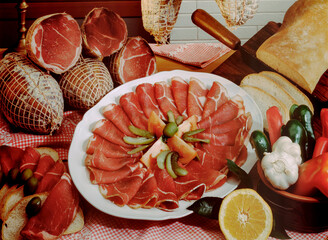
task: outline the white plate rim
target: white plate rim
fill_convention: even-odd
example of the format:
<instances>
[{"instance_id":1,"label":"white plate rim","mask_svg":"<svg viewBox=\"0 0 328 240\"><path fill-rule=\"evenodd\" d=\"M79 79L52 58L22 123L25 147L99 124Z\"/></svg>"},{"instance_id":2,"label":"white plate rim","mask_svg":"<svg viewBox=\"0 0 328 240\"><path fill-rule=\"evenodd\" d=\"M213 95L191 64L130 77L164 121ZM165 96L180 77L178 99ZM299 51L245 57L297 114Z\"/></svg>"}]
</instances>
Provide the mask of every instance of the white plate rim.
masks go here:
<instances>
[{"instance_id":1,"label":"white plate rim","mask_svg":"<svg viewBox=\"0 0 328 240\"><path fill-rule=\"evenodd\" d=\"M242 88L230 81L220 76L209 73L178 70L160 72L153 75L128 82L114 89L105 96L93 107L86 112L81 120L76 127L68 154L68 167L73 181L77 189L86 201L99 210L110 215L127 219L148 220L162 220L182 218L192 213L192 211L185 209L195 201L179 201L179 208L169 212L160 210L156 208L150 209L133 209L127 206L119 207L110 201L105 199L100 193L97 185L91 184L88 171L84 165L86 144L88 139L92 136L91 130L94 123L103 118L101 111L103 107L112 102L118 103L119 97L123 94L129 91L134 91L138 84L147 82L152 83L163 81L168 81L174 76L179 76L186 80L190 80L190 77L195 77L201 80L209 87L213 81L218 81L226 87L230 97L239 94L243 97L246 112L251 112L253 119L253 124L250 132L263 129L263 121L261 113L255 101ZM205 193L202 197L212 196L223 197L238 187L238 181L231 176L225 184L218 189L211 191ZM247 145L248 155L247 161L242 167L248 174L255 164L257 160L255 153L250 144Z\"/></svg>"}]
</instances>

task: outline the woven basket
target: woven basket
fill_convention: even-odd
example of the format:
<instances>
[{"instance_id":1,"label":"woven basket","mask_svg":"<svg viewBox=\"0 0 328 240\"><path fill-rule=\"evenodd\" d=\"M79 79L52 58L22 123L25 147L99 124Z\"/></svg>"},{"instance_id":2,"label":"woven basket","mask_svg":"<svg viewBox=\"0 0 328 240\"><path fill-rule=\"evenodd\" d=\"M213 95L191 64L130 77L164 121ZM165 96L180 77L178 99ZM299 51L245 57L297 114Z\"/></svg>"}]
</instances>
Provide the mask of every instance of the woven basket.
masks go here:
<instances>
[{"instance_id":1,"label":"woven basket","mask_svg":"<svg viewBox=\"0 0 328 240\"><path fill-rule=\"evenodd\" d=\"M243 25L248 20L252 18L256 14L260 0L216 0L217 3L226 22L228 27L233 27Z\"/></svg>"},{"instance_id":2,"label":"woven basket","mask_svg":"<svg viewBox=\"0 0 328 240\"><path fill-rule=\"evenodd\" d=\"M141 0L142 16L143 25L145 30L151 34L155 39L158 44L163 44L167 43L171 32L176 22L180 8L182 0Z\"/></svg>"}]
</instances>

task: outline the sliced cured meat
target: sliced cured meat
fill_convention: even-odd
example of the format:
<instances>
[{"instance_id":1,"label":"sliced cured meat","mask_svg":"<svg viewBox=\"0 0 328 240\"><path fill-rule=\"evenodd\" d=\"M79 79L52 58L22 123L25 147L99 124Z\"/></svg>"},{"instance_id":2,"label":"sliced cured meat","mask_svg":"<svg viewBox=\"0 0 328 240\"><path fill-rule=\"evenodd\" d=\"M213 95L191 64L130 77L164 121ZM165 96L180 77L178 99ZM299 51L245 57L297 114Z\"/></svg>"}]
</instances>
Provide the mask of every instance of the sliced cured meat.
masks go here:
<instances>
[{"instance_id":1,"label":"sliced cured meat","mask_svg":"<svg viewBox=\"0 0 328 240\"><path fill-rule=\"evenodd\" d=\"M43 177L41 181L39 183L37 188L36 193L47 192L51 190L57 183L65 172L66 170L66 168L63 162L61 161L57 161L51 168Z\"/></svg>"},{"instance_id":2,"label":"sliced cured meat","mask_svg":"<svg viewBox=\"0 0 328 240\"><path fill-rule=\"evenodd\" d=\"M105 198L110 200L114 203L119 206L123 206L127 204L135 195L138 191L140 187L141 186L147 170L144 168L139 168L129 176L121 180L114 183L108 184L102 184L98 187L100 187L100 192Z\"/></svg>"},{"instance_id":3,"label":"sliced cured meat","mask_svg":"<svg viewBox=\"0 0 328 240\"><path fill-rule=\"evenodd\" d=\"M29 219L27 223L21 232L22 236L27 239L56 239L63 234L68 227L72 222L76 215L79 208L79 196L77 191L73 185L71 178L68 173L64 173L58 182L49 194L44 203L39 213Z\"/></svg>"},{"instance_id":4,"label":"sliced cured meat","mask_svg":"<svg viewBox=\"0 0 328 240\"><path fill-rule=\"evenodd\" d=\"M126 153L132 149L130 148L122 147L122 146L115 144L112 143L103 138L98 135L94 134L89 140L87 147L86 153L88 154L92 154L97 150L98 150L104 154L104 156L111 158L139 157L141 154L140 152L135 154L130 155L130 154Z\"/></svg>"},{"instance_id":5,"label":"sliced cured meat","mask_svg":"<svg viewBox=\"0 0 328 240\"><path fill-rule=\"evenodd\" d=\"M134 136L134 134L128 128L132 123L129 118L126 114L121 106L113 103L108 105L103 109L103 114L105 118L109 120L119 129L126 135L130 136Z\"/></svg>"},{"instance_id":6,"label":"sliced cured meat","mask_svg":"<svg viewBox=\"0 0 328 240\"><path fill-rule=\"evenodd\" d=\"M206 99L204 106L204 109L202 114L202 118L205 118L209 116L214 112L224 103L229 100L229 96L226 88L220 83L216 81L214 81L210 89L207 94Z\"/></svg>"},{"instance_id":7,"label":"sliced cured meat","mask_svg":"<svg viewBox=\"0 0 328 240\"><path fill-rule=\"evenodd\" d=\"M242 128L238 129L234 129L227 132L218 134L210 133L201 133L197 134L197 137L203 139L209 139L211 144L220 146L229 145L234 145L236 140L236 138L238 135L238 134Z\"/></svg>"},{"instance_id":8,"label":"sliced cured meat","mask_svg":"<svg viewBox=\"0 0 328 240\"><path fill-rule=\"evenodd\" d=\"M197 148L196 149L197 153L200 160L199 162L201 166L206 169L213 169L219 171L223 169L227 164L227 160L222 157L220 156L222 155L216 155L210 154L203 149Z\"/></svg>"},{"instance_id":9,"label":"sliced cured meat","mask_svg":"<svg viewBox=\"0 0 328 240\"><path fill-rule=\"evenodd\" d=\"M128 205L132 208L136 209L137 208L152 208L156 205L158 198L158 189L156 180L153 173L149 170L148 170L145 177L144 178L141 186L137 193L134 196L128 203Z\"/></svg>"},{"instance_id":10,"label":"sliced cured meat","mask_svg":"<svg viewBox=\"0 0 328 240\"><path fill-rule=\"evenodd\" d=\"M245 114L245 108L244 106L242 97L238 95L236 95L218 108L216 111L209 116L203 119L198 123L198 127L206 129L212 126L224 123L229 121L241 115L241 114Z\"/></svg>"},{"instance_id":11,"label":"sliced cured meat","mask_svg":"<svg viewBox=\"0 0 328 240\"><path fill-rule=\"evenodd\" d=\"M143 111L147 118L149 118L152 112L155 112L157 116L161 118L162 119L166 119L166 118L159 108L157 101L155 97L155 89L153 85L149 83L142 83L137 86L135 91L138 97L140 105Z\"/></svg>"},{"instance_id":12,"label":"sliced cured meat","mask_svg":"<svg viewBox=\"0 0 328 240\"><path fill-rule=\"evenodd\" d=\"M236 160L235 163L240 167L246 162L248 155L247 149L246 146L243 146L241 150L239 155Z\"/></svg>"},{"instance_id":13,"label":"sliced cured meat","mask_svg":"<svg viewBox=\"0 0 328 240\"><path fill-rule=\"evenodd\" d=\"M183 79L180 77L176 76L171 78L171 88L173 97L177 108L181 116L182 116L185 118L189 117L188 116L187 112L188 96L188 92L189 84Z\"/></svg>"},{"instance_id":14,"label":"sliced cured meat","mask_svg":"<svg viewBox=\"0 0 328 240\"><path fill-rule=\"evenodd\" d=\"M211 190L216 189L221 186L225 183L227 178L226 174L223 173L219 171L203 166L197 161L191 161L187 166L186 164L186 168L189 174L200 181L206 185L206 191L210 191Z\"/></svg>"},{"instance_id":15,"label":"sliced cured meat","mask_svg":"<svg viewBox=\"0 0 328 240\"><path fill-rule=\"evenodd\" d=\"M175 117L179 116L179 113L175 104L171 89L167 82L161 81L163 82L157 82L154 84L155 88L155 96L158 102L158 104L162 112L166 115L169 110L171 110L173 113Z\"/></svg>"},{"instance_id":16,"label":"sliced cured meat","mask_svg":"<svg viewBox=\"0 0 328 240\"><path fill-rule=\"evenodd\" d=\"M108 171L95 168L91 167L88 167L88 168L90 172L90 180L92 184L107 184L116 182L128 176L133 172L142 167L142 165L139 161L138 163L128 164L124 166L120 169L112 171Z\"/></svg>"},{"instance_id":17,"label":"sliced cured meat","mask_svg":"<svg viewBox=\"0 0 328 240\"><path fill-rule=\"evenodd\" d=\"M91 155L87 154L86 158L85 159L85 164L87 167L91 167L108 171L114 171L119 169L128 164L134 163L140 158L114 158L106 157L101 151L97 150Z\"/></svg>"},{"instance_id":18,"label":"sliced cured meat","mask_svg":"<svg viewBox=\"0 0 328 240\"><path fill-rule=\"evenodd\" d=\"M66 13L56 13L41 17L34 21L27 33L26 40L26 48L28 56L36 63L42 67L57 74L60 74L66 71L76 64L80 56L82 48L82 41L80 27L76 20L70 15Z\"/></svg>"},{"instance_id":19,"label":"sliced cured meat","mask_svg":"<svg viewBox=\"0 0 328 240\"><path fill-rule=\"evenodd\" d=\"M179 207L178 199L176 194L176 190L175 183L173 179L167 172L165 169L159 169L156 163L153 167L153 172L157 183L158 189L158 200L156 204L156 207L162 210L167 211L171 211Z\"/></svg>"},{"instance_id":20,"label":"sliced cured meat","mask_svg":"<svg viewBox=\"0 0 328 240\"><path fill-rule=\"evenodd\" d=\"M134 92L130 92L125 94L120 97L120 104L132 123L137 127L142 129L147 130L148 124L148 120L143 111L139 103L138 97L136 93Z\"/></svg>"},{"instance_id":21,"label":"sliced cured meat","mask_svg":"<svg viewBox=\"0 0 328 240\"><path fill-rule=\"evenodd\" d=\"M187 108L188 116L191 116L196 115L198 119L198 121L200 121L202 117L203 109L206 99L206 97L208 90L204 84L198 79L193 77L191 77L189 82L188 95L188 103Z\"/></svg>"},{"instance_id":22,"label":"sliced cured meat","mask_svg":"<svg viewBox=\"0 0 328 240\"><path fill-rule=\"evenodd\" d=\"M50 155L46 154L42 154L40 157L38 164L35 171L34 171L33 175L40 181L43 177L52 167L55 163L55 161Z\"/></svg>"},{"instance_id":23,"label":"sliced cured meat","mask_svg":"<svg viewBox=\"0 0 328 240\"><path fill-rule=\"evenodd\" d=\"M115 52L117 52L123 46L127 39L127 27L125 21L116 13L105 8L95 8L89 12L85 18L81 26L83 39L83 46L86 51L86 54L101 59L106 56L109 56Z\"/></svg>"},{"instance_id":24,"label":"sliced cured meat","mask_svg":"<svg viewBox=\"0 0 328 240\"><path fill-rule=\"evenodd\" d=\"M200 198L204 193L206 189L206 185L205 184L201 182L190 174L185 175L187 176L181 176L176 179L175 180L176 194L178 199L181 200L196 200Z\"/></svg>"},{"instance_id":25,"label":"sliced cured meat","mask_svg":"<svg viewBox=\"0 0 328 240\"><path fill-rule=\"evenodd\" d=\"M132 146L124 142L123 137L126 135L118 129L112 122L106 119L102 119L98 121L97 121L92 130L92 132L99 135L100 136L113 143L124 147L130 147Z\"/></svg>"},{"instance_id":26,"label":"sliced cured meat","mask_svg":"<svg viewBox=\"0 0 328 240\"><path fill-rule=\"evenodd\" d=\"M19 167L20 171L21 172L26 169L29 168L34 172L38 164L40 157L40 153L35 149L31 147L26 147Z\"/></svg>"},{"instance_id":27,"label":"sliced cured meat","mask_svg":"<svg viewBox=\"0 0 328 240\"><path fill-rule=\"evenodd\" d=\"M24 152L22 149L14 147L3 145L1 146L0 147L0 159L1 171L7 176L9 171L13 168L18 167L19 167L20 163L21 160L24 154Z\"/></svg>"},{"instance_id":28,"label":"sliced cured meat","mask_svg":"<svg viewBox=\"0 0 328 240\"><path fill-rule=\"evenodd\" d=\"M130 81L152 75L157 72L156 60L155 55L146 40L139 36L134 37L130 37L121 49L117 52L104 59L104 62L108 68L115 82L119 84L123 84Z\"/></svg>"}]
</instances>

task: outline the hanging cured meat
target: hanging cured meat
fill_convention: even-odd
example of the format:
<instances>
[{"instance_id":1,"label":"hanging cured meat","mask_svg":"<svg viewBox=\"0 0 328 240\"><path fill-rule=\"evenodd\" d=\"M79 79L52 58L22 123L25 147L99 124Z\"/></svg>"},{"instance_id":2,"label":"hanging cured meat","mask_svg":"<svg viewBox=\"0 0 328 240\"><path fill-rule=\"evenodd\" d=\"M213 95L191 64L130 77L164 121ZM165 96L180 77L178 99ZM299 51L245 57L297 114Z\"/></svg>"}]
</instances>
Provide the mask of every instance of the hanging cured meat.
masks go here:
<instances>
[{"instance_id":1,"label":"hanging cured meat","mask_svg":"<svg viewBox=\"0 0 328 240\"><path fill-rule=\"evenodd\" d=\"M86 58L81 58L76 65L62 75L59 84L63 92L64 99L72 106L76 108L85 110L89 109L95 105L100 99L113 89L113 82L110 74L104 64L104 63L96 59Z\"/></svg>"},{"instance_id":2,"label":"hanging cured meat","mask_svg":"<svg viewBox=\"0 0 328 240\"><path fill-rule=\"evenodd\" d=\"M27 33L26 40L26 48L28 56L36 63L40 66L57 74L60 74L66 71L74 65L79 59L82 49L82 41L80 28L76 20L68 14L64 13L54 13L56 14L47 15L39 18L32 24Z\"/></svg>"},{"instance_id":3,"label":"hanging cured meat","mask_svg":"<svg viewBox=\"0 0 328 240\"><path fill-rule=\"evenodd\" d=\"M83 43L83 47L85 54L91 57L95 57L101 59L114 53L121 49L127 39L127 27L125 21L116 13L105 8L95 8L88 13L83 22L81 27L82 33Z\"/></svg>"},{"instance_id":4,"label":"hanging cured meat","mask_svg":"<svg viewBox=\"0 0 328 240\"><path fill-rule=\"evenodd\" d=\"M126 43L118 52L113 54L109 58L103 59L110 72L114 80L118 84L122 84L132 80L152 75L157 72L156 60L155 55L146 40L138 36L129 38Z\"/></svg>"},{"instance_id":5,"label":"hanging cured meat","mask_svg":"<svg viewBox=\"0 0 328 240\"><path fill-rule=\"evenodd\" d=\"M2 111L10 123L18 127L34 132L46 134L52 133L59 128L62 122L64 106L62 92L56 80L50 75L42 71L25 56L18 53L9 53L0 61L0 103Z\"/></svg>"}]
</instances>

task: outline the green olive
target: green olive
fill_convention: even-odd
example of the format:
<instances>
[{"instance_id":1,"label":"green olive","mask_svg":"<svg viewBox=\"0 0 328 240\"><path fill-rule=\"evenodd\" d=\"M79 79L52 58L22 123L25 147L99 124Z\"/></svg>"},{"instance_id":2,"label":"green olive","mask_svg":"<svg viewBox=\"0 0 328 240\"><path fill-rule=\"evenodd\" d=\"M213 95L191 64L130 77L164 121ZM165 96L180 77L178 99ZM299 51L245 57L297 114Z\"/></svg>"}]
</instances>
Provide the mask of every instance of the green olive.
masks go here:
<instances>
[{"instance_id":1,"label":"green olive","mask_svg":"<svg viewBox=\"0 0 328 240\"><path fill-rule=\"evenodd\" d=\"M170 150L165 150L167 151L162 151L159 155L158 153L157 160L157 164L160 169L164 169L165 167L165 161L167 156L170 152Z\"/></svg>"},{"instance_id":2,"label":"green olive","mask_svg":"<svg viewBox=\"0 0 328 240\"><path fill-rule=\"evenodd\" d=\"M34 194L38 186L38 179L35 177L33 176L29 178L24 185L24 195L26 196Z\"/></svg>"},{"instance_id":3,"label":"green olive","mask_svg":"<svg viewBox=\"0 0 328 240\"><path fill-rule=\"evenodd\" d=\"M166 125L163 130L163 135L167 137L173 137L176 132L178 131L178 127L176 123L174 122L170 122L167 124Z\"/></svg>"},{"instance_id":4,"label":"green olive","mask_svg":"<svg viewBox=\"0 0 328 240\"><path fill-rule=\"evenodd\" d=\"M175 122L175 117L172 111L170 110L167 112L168 122Z\"/></svg>"},{"instance_id":5,"label":"green olive","mask_svg":"<svg viewBox=\"0 0 328 240\"><path fill-rule=\"evenodd\" d=\"M177 120L175 121L177 125L180 125L183 121L183 116L179 116L175 119Z\"/></svg>"},{"instance_id":6,"label":"green olive","mask_svg":"<svg viewBox=\"0 0 328 240\"><path fill-rule=\"evenodd\" d=\"M33 176L33 171L29 168L26 169L25 168L21 174L21 180L23 184L31 177Z\"/></svg>"},{"instance_id":7,"label":"green olive","mask_svg":"<svg viewBox=\"0 0 328 240\"><path fill-rule=\"evenodd\" d=\"M19 183L19 178L20 180L19 174L20 176L19 168L13 168L9 171L8 176L8 185L11 186L12 186Z\"/></svg>"},{"instance_id":8,"label":"green olive","mask_svg":"<svg viewBox=\"0 0 328 240\"><path fill-rule=\"evenodd\" d=\"M31 199L27 205L25 210L28 217L28 218L32 218L31 217L36 215L41 209L41 201L40 197L36 196Z\"/></svg>"},{"instance_id":9,"label":"green olive","mask_svg":"<svg viewBox=\"0 0 328 240\"><path fill-rule=\"evenodd\" d=\"M171 152L167 155L165 163L166 169L168 173L171 177L175 179L176 177L177 179L177 176L174 171L172 167L172 156L174 152Z\"/></svg>"}]
</instances>

